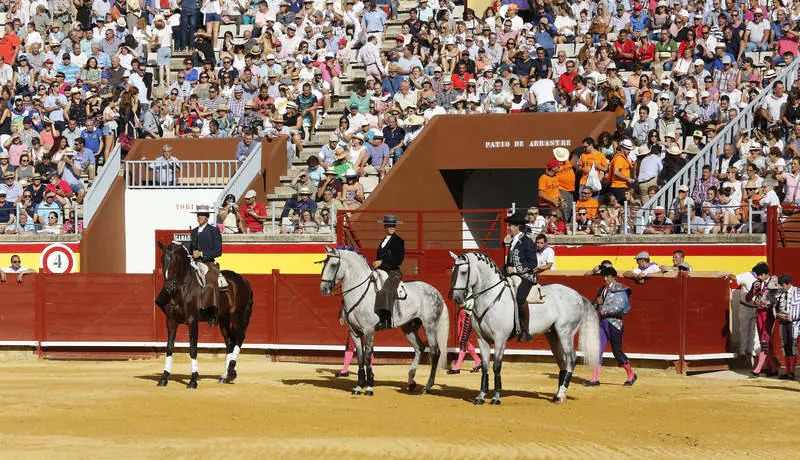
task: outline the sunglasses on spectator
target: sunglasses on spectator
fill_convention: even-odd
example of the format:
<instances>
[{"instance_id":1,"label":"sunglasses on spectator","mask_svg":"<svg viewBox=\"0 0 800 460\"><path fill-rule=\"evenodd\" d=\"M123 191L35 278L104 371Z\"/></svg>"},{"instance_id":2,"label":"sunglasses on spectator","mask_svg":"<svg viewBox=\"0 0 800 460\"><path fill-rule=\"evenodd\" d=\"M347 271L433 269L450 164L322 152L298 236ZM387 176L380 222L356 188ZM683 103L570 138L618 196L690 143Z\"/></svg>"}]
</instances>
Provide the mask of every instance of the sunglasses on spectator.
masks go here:
<instances>
[{"instance_id":1,"label":"sunglasses on spectator","mask_svg":"<svg viewBox=\"0 0 800 460\"><path fill-rule=\"evenodd\" d=\"M24 197L22 198L32 198L32 195L28 194L26 194L22 196Z\"/></svg>"},{"instance_id":2,"label":"sunglasses on spectator","mask_svg":"<svg viewBox=\"0 0 800 460\"><path fill-rule=\"evenodd\" d=\"M588 214L585 212L581 212L577 214L580 216L585 216Z\"/></svg>"},{"instance_id":3,"label":"sunglasses on spectator","mask_svg":"<svg viewBox=\"0 0 800 460\"><path fill-rule=\"evenodd\" d=\"M55 216L49 216L48 218L52 220L57 219L57 217Z\"/></svg>"},{"instance_id":4,"label":"sunglasses on spectator","mask_svg":"<svg viewBox=\"0 0 800 460\"><path fill-rule=\"evenodd\" d=\"M10 262L13 264L19 264L22 262L19 259L15 259Z\"/></svg>"}]
</instances>

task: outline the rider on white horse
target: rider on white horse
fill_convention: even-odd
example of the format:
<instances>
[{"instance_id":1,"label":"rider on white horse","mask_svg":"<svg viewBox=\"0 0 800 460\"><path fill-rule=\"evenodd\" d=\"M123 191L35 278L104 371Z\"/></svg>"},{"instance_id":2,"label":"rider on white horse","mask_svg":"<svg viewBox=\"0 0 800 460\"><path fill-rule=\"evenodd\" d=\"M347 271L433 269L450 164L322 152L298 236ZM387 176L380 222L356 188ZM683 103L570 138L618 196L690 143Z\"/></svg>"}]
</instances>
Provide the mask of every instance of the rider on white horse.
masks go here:
<instances>
[{"instance_id":1,"label":"rider on white horse","mask_svg":"<svg viewBox=\"0 0 800 460\"><path fill-rule=\"evenodd\" d=\"M522 279L517 289L516 298L520 327L517 338L519 342L526 342L532 340L528 330L529 318L529 309L527 305L527 298L533 287L539 283L535 271L537 265L536 250L534 242L526 236L527 222L524 216L518 212L505 220L508 225L508 232L512 239L509 247L505 270L508 275L517 275Z\"/></svg>"},{"instance_id":2,"label":"rider on white horse","mask_svg":"<svg viewBox=\"0 0 800 460\"><path fill-rule=\"evenodd\" d=\"M397 290L402 280L402 274L400 268L405 256L404 241L396 232L396 226L402 223L393 215L386 215L379 223L384 225L386 236L378 247L376 259L373 263L373 268L385 271L388 276L376 297L375 312L381 318L376 326L376 330L392 328L392 313L395 300L397 296Z\"/></svg>"}]
</instances>

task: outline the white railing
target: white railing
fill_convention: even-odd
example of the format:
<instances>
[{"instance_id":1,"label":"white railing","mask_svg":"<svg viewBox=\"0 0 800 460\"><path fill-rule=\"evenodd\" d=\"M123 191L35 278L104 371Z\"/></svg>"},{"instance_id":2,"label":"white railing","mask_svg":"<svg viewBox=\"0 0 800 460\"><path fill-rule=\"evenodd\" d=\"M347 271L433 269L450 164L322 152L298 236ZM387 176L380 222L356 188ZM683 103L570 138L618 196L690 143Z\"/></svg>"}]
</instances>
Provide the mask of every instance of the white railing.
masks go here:
<instances>
[{"instance_id":1,"label":"white railing","mask_svg":"<svg viewBox=\"0 0 800 460\"><path fill-rule=\"evenodd\" d=\"M111 187L114 181L119 175L121 168L121 149L118 143L112 150L105 162L103 167L96 176L85 197L84 202L84 228L88 226Z\"/></svg>"},{"instance_id":2,"label":"white railing","mask_svg":"<svg viewBox=\"0 0 800 460\"><path fill-rule=\"evenodd\" d=\"M253 180L261 173L262 153L262 145L259 141L257 145L247 157L238 167L235 174L230 179L218 196L218 204L222 204L226 195L231 194L238 200L242 197Z\"/></svg>"},{"instance_id":3,"label":"white railing","mask_svg":"<svg viewBox=\"0 0 800 460\"><path fill-rule=\"evenodd\" d=\"M796 81L800 59L796 59L792 64L784 68L780 75L764 89L730 122L695 156L687 162L686 166L663 186L658 191L647 203L642 206L639 216L649 216L654 208L659 205L667 208L671 205L678 193L678 188L682 185L687 185L691 190L702 173L703 165L711 165L713 173L717 170L717 160L722 153L725 145L730 144L735 146L741 131L752 128L757 108L761 106L767 96L772 94L773 87L778 82L782 82L787 89Z\"/></svg>"},{"instance_id":4,"label":"white railing","mask_svg":"<svg viewBox=\"0 0 800 460\"><path fill-rule=\"evenodd\" d=\"M239 168L239 162L235 160L176 160L167 162L156 160L125 161L125 175L127 187L131 189L153 188L225 188Z\"/></svg>"}]
</instances>

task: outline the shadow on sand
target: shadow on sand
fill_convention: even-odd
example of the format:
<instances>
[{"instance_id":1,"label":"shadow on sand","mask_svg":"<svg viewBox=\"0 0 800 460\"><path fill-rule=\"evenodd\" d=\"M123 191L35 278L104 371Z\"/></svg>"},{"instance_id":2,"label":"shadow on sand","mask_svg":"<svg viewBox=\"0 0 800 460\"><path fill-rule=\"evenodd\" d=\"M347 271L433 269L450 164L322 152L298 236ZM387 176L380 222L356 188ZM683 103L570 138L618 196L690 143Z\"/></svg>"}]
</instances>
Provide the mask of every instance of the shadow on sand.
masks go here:
<instances>
[{"instance_id":1,"label":"shadow on sand","mask_svg":"<svg viewBox=\"0 0 800 460\"><path fill-rule=\"evenodd\" d=\"M187 385L191 377L191 374L180 374L172 373L169 377L169 384L178 384ZM134 376L134 378L142 380L148 380L154 382L158 382L163 374L159 373L157 374L151 374ZM200 374L198 378L198 383L205 381L212 381L215 383L219 380L220 376L218 375L204 375Z\"/></svg>"},{"instance_id":2,"label":"shadow on sand","mask_svg":"<svg viewBox=\"0 0 800 460\"><path fill-rule=\"evenodd\" d=\"M339 378L331 376L321 376L317 378L301 379L283 379L282 384L291 386L300 385L309 385L320 388L350 392L355 387L357 378L352 372L349 378ZM433 388L432 395L472 402L478 392L478 388L468 388L438 383ZM383 389L392 389L398 393L413 395L421 395L426 380L422 382L418 381L414 392L407 392L407 382L394 380L382 380L376 376L375 392L379 392ZM502 394L503 398L515 396L524 398L537 399L549 401L552 395L522 390L504 390ZM493 391L491 387L487 400L491 398ZM474 382L479 385L479 378Z\"/></svg>"}]
</instances>

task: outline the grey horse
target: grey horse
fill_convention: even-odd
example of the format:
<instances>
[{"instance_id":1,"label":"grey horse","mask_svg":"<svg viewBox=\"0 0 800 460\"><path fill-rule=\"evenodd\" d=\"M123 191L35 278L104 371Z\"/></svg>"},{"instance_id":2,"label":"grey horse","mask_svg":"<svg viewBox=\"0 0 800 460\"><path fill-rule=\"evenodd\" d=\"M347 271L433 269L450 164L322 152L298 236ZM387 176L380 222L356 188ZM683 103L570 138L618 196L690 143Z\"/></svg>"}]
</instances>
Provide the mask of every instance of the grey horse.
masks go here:
<instances>
[{"instance_id":1,"label":"grey horse","mask_svg":"<svg viewBox=\"0 0 800 460\"><path fill-rule=\"evenodd\" d=\"M343 301L343 317L350 330L358 362L358 382L352 393L357 396L363 392L368 396L374 395L374 374L370 364L374 345L375 327L379 320L374 308L378 287L385 281L386 275L381 270L373 270L363 255L352 248L326 248L327 257L324 261L320 290L322 295L332 295L337 283L341 281ZM414 349L415 353L408 376L408 392L417 388L414 379L421 355L426 346L419 334L419 327L423 327L430 348L431 362L431 372L423 393L430 393L435 380L436 367L444 368L447 358L447 343L449 331L449 315L444 299L437 289L429 284L419 281L408 281L403 283L408 295L398 301L392 313L392 323L401 329Z\"/></svg>"},{"instance_id":2,"label":"grey horse","mask_svg":"<svg viewBox=\"0 0 800 460\"><path fill-rule=\"evenodd\" d=\"M490 344L494 344L494 357L495 393L490 404L500 404L502 362L507 340L511 337L515 329L516 287L515 277L506 278L491 258L484 253L474 252L457 255L450 252L455 261L451 282L451 290L454 301L462 306L465 301L473 301L473 326L477 333L482 361L482 375L480 392L474 401L475 405L482 405L488 390L488 381ZM575 334L580 330L580 347L584 354L586 363L593 368L599 363L600 355L599 323L595 310L590 302L573 289L559 284L542 286L545 303L530 305L529 334L544 333L560 368L558 389L552 400L556 402L566 403L566 394L576 362L576 353L573 346Z\"/></svg>"}]
</instances>

